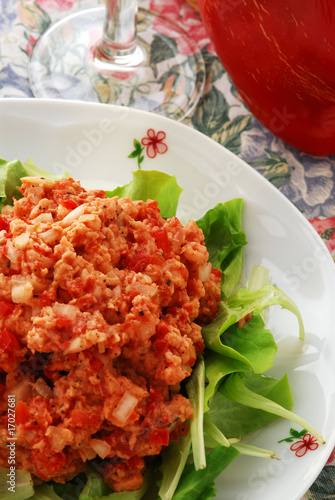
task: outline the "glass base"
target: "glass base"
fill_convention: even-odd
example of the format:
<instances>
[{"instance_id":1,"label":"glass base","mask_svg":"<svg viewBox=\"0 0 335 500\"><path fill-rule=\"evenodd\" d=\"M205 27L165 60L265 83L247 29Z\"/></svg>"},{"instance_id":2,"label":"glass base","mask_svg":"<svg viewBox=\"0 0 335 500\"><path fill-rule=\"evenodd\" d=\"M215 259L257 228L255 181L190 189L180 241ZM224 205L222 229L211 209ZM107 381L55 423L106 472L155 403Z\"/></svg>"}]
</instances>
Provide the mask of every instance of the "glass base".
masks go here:
<instances>
[{"instance_id":1,"label":"glass base","mask_svg":"<svg viewBox=\"0 0 335 500\"><path fill-rule=\"evenodd\" d=\"M50 27L39 39L32 52L29 69L30 82L33 93L37 98L78 100L113 104L141 109L180 120L190 113L200 98L205 81L205 65L197 44L177 25L153 12L139 8L137 30L138 43L136 64L115 65L102 58L99 49L103 28L105 13L105 6L82 10L69 16Z\"/></svg>"}]
</instances>

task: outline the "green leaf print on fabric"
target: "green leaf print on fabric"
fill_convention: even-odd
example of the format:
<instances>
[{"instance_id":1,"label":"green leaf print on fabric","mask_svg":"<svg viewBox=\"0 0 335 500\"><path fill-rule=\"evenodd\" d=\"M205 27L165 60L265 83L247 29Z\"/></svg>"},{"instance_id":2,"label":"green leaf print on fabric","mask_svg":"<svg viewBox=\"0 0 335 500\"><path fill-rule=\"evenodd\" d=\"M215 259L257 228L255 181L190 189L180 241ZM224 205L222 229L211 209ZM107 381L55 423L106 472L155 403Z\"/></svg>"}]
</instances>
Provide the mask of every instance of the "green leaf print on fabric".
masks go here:
<instances>
[{"instance_id":1,"label":"green leaf print on fabric","mask_svg":"<svg viewBox=\"0 0 335 500\"><path fill-rule=\"evenodd\" d=\"M150 64L151 68L154 65L174 57L174 54L177 49L177 45L175 40L167 37L163 35L154 35L152 43L150 47Z\"/></svg>"},{"instance_id":2,"label":"green leaf print on fabric","mask_svg":"<svg viewBox=\"0 0 335 500\"><path fill-rule=\"evenodd\" d=\"M280 157L278 153L274 151L265 150L269 158L248 162L252 165L266 178L277 188L281 188L283 184L290 180L291 174L291 169L292 169L285 158Z\"/></svg>"},{"instance_id":3,"label":"green leaf print on fabric","mask_svg":"<svg viewBox=\"0 0 335 500\"><path fill-rule=\"evenodd\" d=\"M312 485L309 490L313 495L313 500L323 500L330 499L334 498L335 476L335 465L326 465L316 480Z\"/></svg>"},{"instance_id":4,"label":"green leaf print on fabric","mask_svg":"<svg viewBox=\"0 0 335 500\"><path fill-rule=\"evenodd\" d=\"M212 138L218 142L223 145L235 154L239 154L241 150L241 133L251 128L251 121L252 119L250 115L240 115L225 123L221 131L217 134L213 134Z\"/></svg>"},{"instance_id":5,"label":"green leaf print on fabric","mask_svg":"<svg viewBox=\"0 0 335 500\"><path fill-rule=\"evenodd\" d=\"M211 90L201 97L194 114L192 118L192 123L195 128L207 135L211 137L216 132L222 128L224 124L229 120L228 111L229 113L229 106L223 94L213 86Z\"/></svg>"},{"instance_id":6,"label":"green leaf print on fabric","mask_svg":"<svg viewBox=\"0 0 335 500\"><path fill-rule=\"evenodd\" d=\"M18 16L21 24L29 31L36 34L41 34L49 27L51 23L51 19L47 12L35 2L25 2L21 0L18 4L17 8L18 10Z\"/></svg>"},{"instance_id":7,"label":"green leaf print on fabric","mask_svg":"<svg viewBox=\"0 0 335 500\"><path fill-rule=\"evenodd\" d=\"M229 113L230 107L222 93L213 86L210 91L205 94L201 99L192 118L192 123L195 128L212 138L236 154L239 154L241 150L241 134L245 131L251 129L251 115L239 115L230 120Z\"/></svg>"},{"instance_id":8,"label":"green leaf print on fabric","mask_svg":"<svg viewBox=\"0 0 335 500\"><path fill-rule=\"evenodd\" d=\"M220 61L217 57L208 51L207 46L202 50L202 54L204 59L206 71L206 78L209 83L213 83L221 78L225 74L225 70Z\"/></svg>"}]
</instances>

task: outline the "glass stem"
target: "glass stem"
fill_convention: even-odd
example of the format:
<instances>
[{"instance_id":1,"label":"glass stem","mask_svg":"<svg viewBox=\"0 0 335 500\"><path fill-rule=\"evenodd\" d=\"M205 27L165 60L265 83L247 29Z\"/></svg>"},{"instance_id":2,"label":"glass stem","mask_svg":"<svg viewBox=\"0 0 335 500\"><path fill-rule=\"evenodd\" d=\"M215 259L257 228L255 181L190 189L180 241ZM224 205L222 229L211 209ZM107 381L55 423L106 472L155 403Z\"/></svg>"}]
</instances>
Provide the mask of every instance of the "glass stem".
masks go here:
<instances>
[{"instance_id":1,"label":"glass stem","mask_svg":"<svg viewBox=\"0 0 335 500\"><path fill-rule=\"evenodd\" d=\"M122 66L131 66L140 64L143 60L143 54L137 42L137 22L138 0L106 0L106 9L102 40L99 47L100 58L106 62L110 62Z\"/></svg>"}]
</instances>

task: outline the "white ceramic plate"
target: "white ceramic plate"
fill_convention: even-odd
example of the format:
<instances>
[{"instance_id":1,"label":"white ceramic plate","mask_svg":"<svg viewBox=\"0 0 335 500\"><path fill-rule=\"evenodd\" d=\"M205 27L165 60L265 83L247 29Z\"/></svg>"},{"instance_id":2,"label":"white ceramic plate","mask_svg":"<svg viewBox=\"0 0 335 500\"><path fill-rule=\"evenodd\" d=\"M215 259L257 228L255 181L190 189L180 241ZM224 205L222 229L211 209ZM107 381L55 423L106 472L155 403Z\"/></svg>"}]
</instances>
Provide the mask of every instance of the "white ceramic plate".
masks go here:
<instances>
[{"instance_id":1,"label":"white ceramic plate","mask_svg":"<svg viewBox=\"0 0 335 500\"><path fill-rule=\"evenodd\" d=\"M285 197L255 171L227 150L205 136L182 124L148 113L105 105L73 102L4 99L0 101L0 157L8 160L18 158L23 162L32 157L38 166L57 173L66 170L75 178L81 180L84 186L108 189L129 182L132 177L131 172L137 169L137 158L128 158L134 149L134 142L150 135L162 140L154 158L149 158L145 149L142 169L155 169L176 175L178 182L184 190L181 196L179 216L184 221L188 218L197 218L220 201L241 197L245 199L244 224L247 240L244 276L247 276L253 264L262 264L269 267L272 282L284 290L297 304L302 314L306 329L306 341L302 344L298 339L298 326L295 316L272 307L268 324L274 335L279 347L271 375L281 376L287 371L295 402L294 411L311 423L325 438L326 444L298 459L290 448L291 443L277 441L289 436L291 421L279 420L252 436L249 441L255 445L275 450L282 461L244 457L240 457L226 469L217 481L217 500L299 500L318 475L330 454L335 442L335 335L335 272L333 262L327 249L309 223Z\"/></svg>"}]
</instances>

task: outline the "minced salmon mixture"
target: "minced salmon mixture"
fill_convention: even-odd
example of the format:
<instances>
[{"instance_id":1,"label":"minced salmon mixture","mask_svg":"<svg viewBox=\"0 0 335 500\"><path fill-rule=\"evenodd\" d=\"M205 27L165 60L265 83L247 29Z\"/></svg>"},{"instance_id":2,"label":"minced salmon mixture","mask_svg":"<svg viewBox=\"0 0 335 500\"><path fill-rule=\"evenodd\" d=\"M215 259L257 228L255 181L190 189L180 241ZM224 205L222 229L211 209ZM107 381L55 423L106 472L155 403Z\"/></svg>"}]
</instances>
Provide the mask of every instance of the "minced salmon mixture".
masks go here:
<instances>
[{"instance_id":1,"label":"minced salmon mixture","mask_svg":"<svg viewBox=\"0 0 335 500\"><path fill-rule=\"evenodd\" d=\"M192 221L183 226L176 217L166 220L161 217L156 201L132 201L128 198L107 198L104 191L86 190L72 178L53 181L43 178L25 178L21 187L23 197L4 209L0 217L0 466L8 467L8 396L14 395L16 401L15 416L15 468L30 471L36 483L51 480L63 483L78 475L91 459L114 491L135 490L141 487L146 458L159 454L164 446L187 431L187 422L192 416L192 403L180 393L180 383L190 375L198 354L204 349L200 326L213 320L218 309L220 272L211 269L202 231Z\"/></svg>"}]
</instances>

